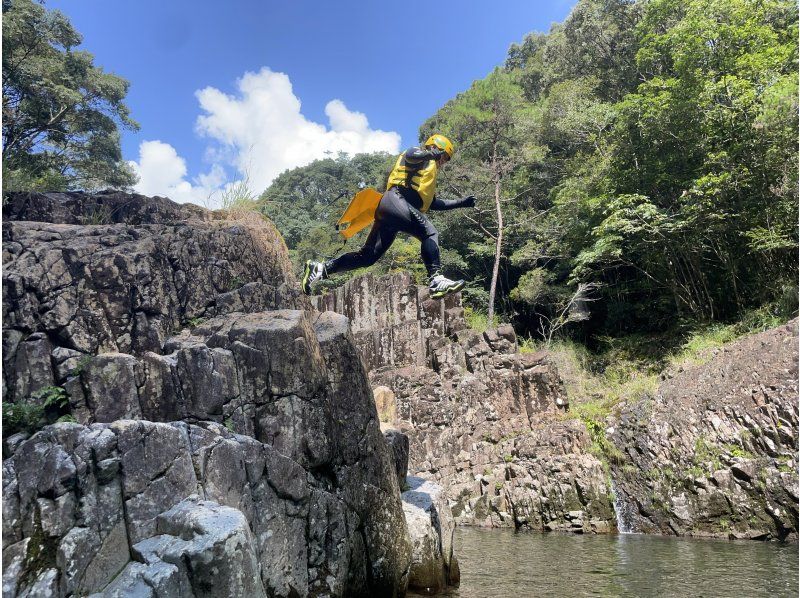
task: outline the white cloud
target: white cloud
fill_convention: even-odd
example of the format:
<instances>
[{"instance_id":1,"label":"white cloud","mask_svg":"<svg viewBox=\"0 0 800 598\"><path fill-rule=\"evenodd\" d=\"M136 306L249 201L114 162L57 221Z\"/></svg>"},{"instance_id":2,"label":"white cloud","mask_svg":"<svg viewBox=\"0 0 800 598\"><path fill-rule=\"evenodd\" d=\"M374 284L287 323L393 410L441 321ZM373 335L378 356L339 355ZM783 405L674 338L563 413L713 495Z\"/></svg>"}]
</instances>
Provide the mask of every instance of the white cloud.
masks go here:
<instances>
[{"instance_id":1,"label":"white cloud","mask_svg":"<svg viewBox=\"0 0 800 598\"><path fill-rule=\"evenodd\" d=\"M157 141L146 141L140 144L139 162L130 162L140 179L137 190L145 194L157 194L180 183L187 172L186 164L171 145Z\"/></svg>"},{"instance_id":2,"label":"white cloud","mask_svg":"<svg viewBox=\"0 0 800 598\"><path fill-rule=\"evenodd\" d=\"M378 151L399 152L400 137L398 133L370 129L367 117L362 113L350 111L340 99L331 100L324 109L329 121L329 128L306 118L301 111L301 102L294 94L288 75L263 68L257 73L247 72L237 83L237 95L228 95L212 87L199 90L196 95L205 114L198 117L196 126L198 133L209 138L234 154L232 163L242 175L248 170L253 188L259 194L279 174L287 169L304 165L326 156L326 152L345 152L350 154Z\"/></svg>"},{"instance_id":3,"label":"white cloud","mask_svg":"<svg viewBox=\"0 0 800 598\"><path fill-rule=\"evenodd\" d=\"M291 82L286 74L272 71L266 67L255 73L247 72L237 82L237 94L228 95L213 87L207 87L195 93L203 112L196 121L196 133L211 140L211 145L205 148L205 159L212 164L211 170L188 181L186 163L171 145L160 141L145 141L141 143L139 161L130 163L141 179L134 189L146 195L163 195L179 202L189 201L203 205L213 204L219 190L234 183L226 180L223 164L233 166L241 177L248 176L253 193L259 194L284 170L305 165L328 154L385 151L395 153L399 151L401 138L398 133L371 129L366 115L348 109L340 99L333 99L324 107L329 127L309 120L301 113L301 102L294 94Z\"/></svg>"},{"instance_id":4,"label":"white cloud","mask_svg":"<svg viewBox=\"0 0 800 598\"><path fill-rule=\"evenodd\" d=\"M171 145L158 140L141 142L139 149L139 160L129 162L140 180L133 189L142 194L152 196L156 195L168 197L179 203L192 203L212 207L213 201L209 202L209 198L226 180L225 170L218 164L214 164L209 172L196 177L193 184L185 179L187 172L186 162Z\"/></svg>"}]
</instances>

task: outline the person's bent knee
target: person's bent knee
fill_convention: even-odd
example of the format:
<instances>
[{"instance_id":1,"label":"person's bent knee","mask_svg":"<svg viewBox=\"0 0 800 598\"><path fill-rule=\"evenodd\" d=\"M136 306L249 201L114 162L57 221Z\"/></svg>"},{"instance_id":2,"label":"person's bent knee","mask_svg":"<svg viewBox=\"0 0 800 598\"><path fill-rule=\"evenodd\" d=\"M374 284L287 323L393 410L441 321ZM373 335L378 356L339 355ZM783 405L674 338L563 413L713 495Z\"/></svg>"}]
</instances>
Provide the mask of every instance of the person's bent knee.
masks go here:
<instances>
[{"instance_id":1,"label":"person's bent knee","mask_svg":"<svg viewBox=\"0 0 800 598\"><path fill-rule=\"evenodd\" d=\"M433 244L437 246L439 245L439 237L437 231L434 231L419 239L423 245Z\"/></svg>"},{"instance_id":2,"label":"person's bent knee","mask_svg":"<svg viewBox=\"0 0 800 598\"><path fill-rule=\"evenodd\" d=\"M381 256L381 254L371 251L366 252L360 252L360 261L365 265L361 267L366 267L370 266L374 264L378 261Z\"/></svg>"}]
</instances>

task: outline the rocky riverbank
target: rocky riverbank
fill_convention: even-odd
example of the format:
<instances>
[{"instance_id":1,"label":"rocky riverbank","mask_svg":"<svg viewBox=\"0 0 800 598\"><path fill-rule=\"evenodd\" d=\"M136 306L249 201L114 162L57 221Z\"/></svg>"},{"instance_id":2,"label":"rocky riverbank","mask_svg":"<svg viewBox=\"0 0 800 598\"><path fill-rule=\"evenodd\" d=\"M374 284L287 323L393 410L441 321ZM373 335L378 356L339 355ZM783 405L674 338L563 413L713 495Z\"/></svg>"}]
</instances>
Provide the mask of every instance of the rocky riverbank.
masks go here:
<instances>
[{"instance_id":1,"label":"rocky riverbank","mask_svg":"<svg viewBox=\"0 0 800 598\"><path fill-rule=\"evenodd\" d=\"M533 528L539 530L604 532L616 529L612 495L600 458L592 453L592 440L581 422L568 417L567 397L557 371L546 353L519 354L514 330L507 325L481 333L468 329L459 294L438 302L428 298L426 288L414 285L406 273L382 278L367 276L355 279L327 296L313 298L318 308L334 310L349 316L354 337L367 369L383 419L410 437L410 473L443 485L458 524Z\"/></svg>"},{"instance_id":2,"label":"rocky riverbank","mask_svg":"<svg viewBox=\"0 0 800 598\"><path fill-rule=\"evenodd\" d=\"M648 533L741 538L798 540L798 320L786 325L745 338L718 349L707 363L687 366L666 374L655 396L624 406L609 436L621 454L612 460L614 479L627 529Z\"/></svg>"},{"instance_id":3,"label":"rocky riverbank","mask_svg":"<svg viewBox=\"0 0 800 598\"><path fill-rule=\"evenodd\" d=\"M513 328L506 325L480 333L468 328L458 294L435 302L406 275L358 278L312 303L300 293L282 240L272 224L255 215L212 212L163 199L110 193L12 194L3 210L3 595L296 596L402 596L409 587L434 592L459 582L459 566L452 544L454 523L590 533L626 529L669 534L793 540L797 538L797 322L728 345L707 363L668 374L655 395L622 405L614 417L590 428L572 413L560 375L546 352L520 353Z\"/></svg>"},{"instance_id":4,"label":"rocky riverbank","mask_svg":"<svg viewBox=\"0 0 800 598\"><path fill-rule=\"evenodd\" d=\"M436 303L404 273L382 278L361 277L314 301L317 307L348 315L355 341L367 369L382 419L409 434L411 474L442 484L458 524L585 532L633 531L682 535L785 540L798 538L797 453L798 447L797 322L729 344L707 363L669 373L653 396L622 404L615 416L590 426L571 414L560 375L546 353L519 354L513 328L505 326L479 333L467 328L458 294Z\"/></svg>"}]
</instances>

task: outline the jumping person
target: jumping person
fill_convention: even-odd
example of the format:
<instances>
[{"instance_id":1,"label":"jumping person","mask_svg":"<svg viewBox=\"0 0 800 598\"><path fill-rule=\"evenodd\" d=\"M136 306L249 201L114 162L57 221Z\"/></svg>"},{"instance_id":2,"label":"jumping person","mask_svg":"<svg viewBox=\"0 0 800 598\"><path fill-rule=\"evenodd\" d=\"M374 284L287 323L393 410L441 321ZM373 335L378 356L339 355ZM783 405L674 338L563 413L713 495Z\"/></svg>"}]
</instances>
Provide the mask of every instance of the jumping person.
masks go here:
<instances>
[{"instance_id":1,"label":"jumping person","mask_svg":"<svg viewBox=\"0 0 800 598\"><path fill-rule=\"evenodd\" d=\"M425 214L429 210L446 210L475 206L475 196L470 196L455 200L442 200L435 196L437 174L439 169L452 158L454 151L453 143L442 134L434 134L425 142L424 147L412 147L399 156L387 182L387 190L381 198L374 215L374 223L363 247L359 251L347 253L326 262L306 261L302 284L303 292L311 294L311 285L333 273L372 265L387 251L400 231L421 240L421 255L429 277L430 297L437 298L461 290L466 282L462 280L453 281L442 275L437 230Z\"/></svg>"}]
</instances>

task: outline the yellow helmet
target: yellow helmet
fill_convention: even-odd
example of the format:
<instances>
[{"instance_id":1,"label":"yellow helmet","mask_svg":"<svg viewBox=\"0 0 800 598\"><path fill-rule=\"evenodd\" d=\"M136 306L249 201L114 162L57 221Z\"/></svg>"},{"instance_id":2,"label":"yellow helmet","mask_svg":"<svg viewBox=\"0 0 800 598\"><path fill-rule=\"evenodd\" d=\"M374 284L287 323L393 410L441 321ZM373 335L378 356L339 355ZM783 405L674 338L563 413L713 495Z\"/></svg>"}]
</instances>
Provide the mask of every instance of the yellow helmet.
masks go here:
<instances>
[{"instance_id":1,"label":"yellow helmet","mask_svg":"<svg viewBox=\"0 0 800 598\"><path fill-rule=\"evenodd\" d=\"M429 137L425 143L425 146L434 146L447 153L448 157L452 159L454 152L454 145L448 138L440 134L434 134Z\"/></svg>"}]
</instances>

